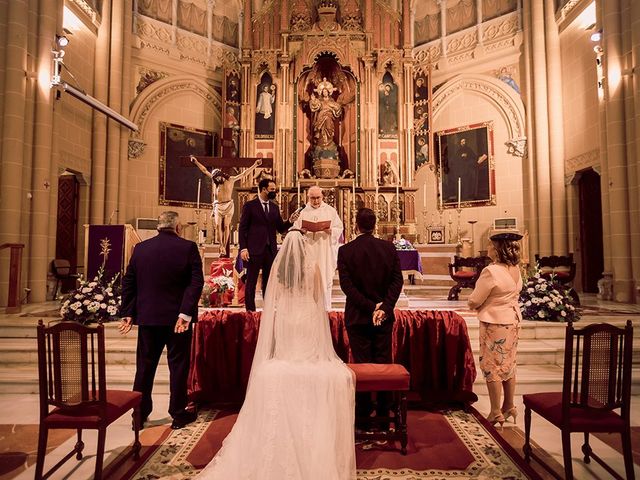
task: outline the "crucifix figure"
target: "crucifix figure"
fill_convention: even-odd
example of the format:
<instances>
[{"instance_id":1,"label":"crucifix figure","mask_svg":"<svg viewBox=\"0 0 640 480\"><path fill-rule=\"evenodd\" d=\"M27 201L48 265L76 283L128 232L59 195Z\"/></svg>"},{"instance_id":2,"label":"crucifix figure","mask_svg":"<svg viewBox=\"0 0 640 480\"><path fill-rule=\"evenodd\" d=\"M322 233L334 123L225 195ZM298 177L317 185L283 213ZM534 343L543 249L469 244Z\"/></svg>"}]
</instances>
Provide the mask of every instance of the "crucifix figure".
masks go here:
<instances>
[{"instance_id":1,"label":"crucifix figure","mask_svg":"<svg viewBox=\"0 0 640 480\"><path fill-rule=\"evenodd\" d=\"M236 182L251 176L255 169L262 165L262 158L252 159L216 157L196 157L192 155L189 158L191 163L197 166L201 172L212 180L212 198L213 210L212 214L214 225L220 247L220 256L229 257L230 224L234 213L233 190ZM224 172L223 168L232 166L237 167L250 166L246 170L236 175L230 175ZM252 165L247 165L250 160L255 160ZM206 167L213 167L210 172Z\"/></svg>"}]
</instances>

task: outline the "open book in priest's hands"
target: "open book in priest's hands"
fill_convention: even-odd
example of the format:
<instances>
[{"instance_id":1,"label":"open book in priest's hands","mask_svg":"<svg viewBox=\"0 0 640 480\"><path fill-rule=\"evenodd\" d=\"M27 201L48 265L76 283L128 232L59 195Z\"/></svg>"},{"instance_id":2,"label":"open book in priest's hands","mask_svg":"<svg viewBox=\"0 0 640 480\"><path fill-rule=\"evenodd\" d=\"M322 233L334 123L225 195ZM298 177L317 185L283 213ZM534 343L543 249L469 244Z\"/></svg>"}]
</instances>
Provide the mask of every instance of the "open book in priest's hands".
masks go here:
<instances>
[{"instance_id":1,"label":"open book in priest's hands","mask_svg":"<svg viewBox=\"0 0 640 480\"><path fill-rule=\"evenodd\" d=\"M302 229L308 232L320 232L325 231L331 228L331 220L317 222L313 222L305 220L302 220L302 226L301 224Z\"/></svg>"}]
</instances>

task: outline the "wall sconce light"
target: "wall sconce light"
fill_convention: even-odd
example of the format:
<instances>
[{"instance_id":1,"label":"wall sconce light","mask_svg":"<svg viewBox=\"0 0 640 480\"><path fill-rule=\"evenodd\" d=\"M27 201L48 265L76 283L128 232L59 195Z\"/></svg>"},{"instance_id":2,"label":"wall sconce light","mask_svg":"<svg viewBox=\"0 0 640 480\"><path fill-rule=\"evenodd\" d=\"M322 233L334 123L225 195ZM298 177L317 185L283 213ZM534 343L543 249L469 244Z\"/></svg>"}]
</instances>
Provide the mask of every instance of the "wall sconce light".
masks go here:
<instances>
[{"instance_id":1,"label":"wall sconce light","mask_svg":"<svg viewBox=\"0 0 640 480\"><path fill-rule=\"evenodd\" d=\"M69 38L64 35L56 35L56 45L61 49L65 47L69 44Z\"/></svg>"},{"instance_id":2,"label":"wall sconce light","mask_svg":"<svg viewBox=\"0 0 640 480\"><path fill-rule=\"evenodd\" d=\"M590 37L591 41L596 42L597 42L601 41L602 37L602 30L598 30L598 31L593 32Z\"/></svg>"}]
</instances>

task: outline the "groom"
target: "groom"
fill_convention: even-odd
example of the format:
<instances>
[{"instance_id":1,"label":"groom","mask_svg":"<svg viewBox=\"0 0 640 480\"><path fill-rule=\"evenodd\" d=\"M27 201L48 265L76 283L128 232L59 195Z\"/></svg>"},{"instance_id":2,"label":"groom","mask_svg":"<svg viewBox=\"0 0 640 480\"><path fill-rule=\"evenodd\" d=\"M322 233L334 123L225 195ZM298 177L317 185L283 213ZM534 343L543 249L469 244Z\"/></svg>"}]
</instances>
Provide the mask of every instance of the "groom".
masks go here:
<instances>
[{"instance_id":1,"label":"groom","mask_svg":"<svg viewBox=\"0 0 640 480\"><path fill-rule=\"evenodd\" d=\"M356 216L356 225L359 235L352 241L342 246L338 251L338 269L341 288L346 295L345 320L351 350L355 363L392 363L391 339L394 319L394 308L402 289L403 279L398 255L393 243L373 237L376 219L374 212L368 208L360 208ZM369 417L374 408L369 392L356 393L356 417ZM377 396L376 415L387 417L392 403L392 398L389 392L379 392Z\"/></svg>"}]
</instances>

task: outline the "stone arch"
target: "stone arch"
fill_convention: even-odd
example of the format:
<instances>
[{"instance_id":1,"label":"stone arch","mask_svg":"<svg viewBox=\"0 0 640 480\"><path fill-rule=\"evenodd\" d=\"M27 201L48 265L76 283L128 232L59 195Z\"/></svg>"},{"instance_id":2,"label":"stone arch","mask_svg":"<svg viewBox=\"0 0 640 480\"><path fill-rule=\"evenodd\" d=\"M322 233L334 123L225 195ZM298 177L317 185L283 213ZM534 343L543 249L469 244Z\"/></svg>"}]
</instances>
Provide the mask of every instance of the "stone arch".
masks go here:
<instances>
[{"instance_id":1,"label":"stone arch","mask_svg":"<svg viewBox=\"0 0 640 480\"><path fill-rule=\"evenodd\" d=\"M175 93L188 92L194 93L201 97L210 104L214 112L214 116L222 125L222 100L221 95L205 82L195 78L186 76L178 76L174 77L170 77L157 81L145 89L135 100L132 106L131 113L132 121L139 126L139 130L133 136L134 140L141 141L149 114L165 100Z\"/></svg>"},{"instance_id":2,"label":"stone arch","mask_svg":"<svg viewBox=\"0 0 640 480\"><path fill-rule=\"evenodd\" d=\"M508 152L517 156L524 156L526 152L526 125L524 104L518 94L510 87L496 78L480 74L462 74L456 76L448 81L434 94L432 106L434 124L436 118L443 112L450 101L464 92L478 95L496 107L503 118L507 126L509 137L507 144Z\"/></svg>"}]
</instances>

